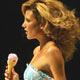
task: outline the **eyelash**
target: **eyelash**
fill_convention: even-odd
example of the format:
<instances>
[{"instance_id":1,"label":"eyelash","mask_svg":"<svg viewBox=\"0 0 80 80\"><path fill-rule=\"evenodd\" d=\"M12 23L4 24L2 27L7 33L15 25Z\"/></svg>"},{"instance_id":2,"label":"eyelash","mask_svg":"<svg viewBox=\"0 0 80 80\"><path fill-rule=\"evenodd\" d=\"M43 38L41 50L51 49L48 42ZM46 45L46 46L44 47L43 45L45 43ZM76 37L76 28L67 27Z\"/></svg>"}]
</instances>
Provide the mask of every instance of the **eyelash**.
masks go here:
<instances>
[{"instance_id":1,"label":"eyelash","mask_svg":"<svg viewBox=\"0 0 80 80\"><path fill-rule=\"evenodd\" d=\"M27 22L30 22L30 20L26 19Z\"/></svg>"}]
</instances>

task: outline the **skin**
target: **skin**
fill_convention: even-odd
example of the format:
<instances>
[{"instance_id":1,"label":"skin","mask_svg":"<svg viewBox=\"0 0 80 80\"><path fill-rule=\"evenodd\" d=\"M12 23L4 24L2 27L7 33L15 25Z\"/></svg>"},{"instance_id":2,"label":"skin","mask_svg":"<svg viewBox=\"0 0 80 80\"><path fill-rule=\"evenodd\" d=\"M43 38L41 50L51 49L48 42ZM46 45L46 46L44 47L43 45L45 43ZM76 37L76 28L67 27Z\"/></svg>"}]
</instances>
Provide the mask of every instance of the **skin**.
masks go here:
<instances>
[{"instance_id":1,"label":"skin","mask_svg":"<svg viewBox=\"0 0 80 80\"><path fill-rule=\"evenodd\" d=\"M36 39L36 37L37 37L39 32L41 32L40 27L37 23L37 22L34 17L34 15L31 15L34 13L29 11L31 10L29 10L25 13L24 18L24 24L23 22L22 26L26 32L28 40L29 39Z\"/></svg>"},{"instance_id":2,"label":"skin","mask_svg":"<svg viewBox=\"0 0 80 80\"><path fill-rule=\"evenodd\" d=\"M11 76L7 75L9 74L8 71L8 66L6 66L6 69L4 74L5 76L5 80L19 80L19 76L18 73L15 72L14 67L12 70Z\"/></svg>"},{"instance_id":3,"label":"skin","mask_svg":"<svg viewBox=\"0 0 80 80\"><path fill-rule=\"evenodd\" d=\"M24 23L22 25L25 31L26 31L25 34L26 32L26 37L29 39L37 39L40 43L40 45L35 48L33 52L34 55L31 61L30 60L30 65L31 63L34 67L43 72L51 77L52 77L56 80L66 80L64 65L64 60L61 52L57 46L56 46L55 42L51 41L50 42L50 38L46 36L46 34L42 31L44 30L42 30L44 26L40 25L38 25L33 13L32 10L26 10L24 17ZM9 79L8 79L8 75L7 72L5 72L5 76L6 74L7 76L4 77L7 78L4 80L11 80ZM14 80L19 80L17 79L11 79ZM15 76L17 74L16 72Z\"/></svg>"}]
</instances>

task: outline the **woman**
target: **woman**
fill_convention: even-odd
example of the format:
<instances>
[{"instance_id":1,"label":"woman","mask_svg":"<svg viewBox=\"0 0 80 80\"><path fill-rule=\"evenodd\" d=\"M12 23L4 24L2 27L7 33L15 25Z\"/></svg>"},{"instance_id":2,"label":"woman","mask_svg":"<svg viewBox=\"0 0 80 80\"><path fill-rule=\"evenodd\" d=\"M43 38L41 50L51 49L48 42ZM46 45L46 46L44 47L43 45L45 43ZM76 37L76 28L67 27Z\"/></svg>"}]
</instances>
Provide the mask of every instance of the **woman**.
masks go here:
<instances>
[{"instance_id":1,"label":"woman","mask_svg":"<svg viewBox=\"0 0 80 80\"><path fill-rule=\"evenodd\" d=\"M28 65L27 63L27 68L24 73L24 80L66 80L65 67L65 61L69 61L70 60L72 56L74 51L75 51L75 43L77 39L80 39L80 29L78 21L79 20L75 17L74 12L75 11L69 11L64 5L64 4L59 1L55 0L27 0L22 6L22 12L24 16L24 21L23 25L22 25L24 29L28 39L37 39L40 43L40 45L35 48L33 52L34 55L32 59ZM5 76L5 80L19 80L19 77L17 73L13 70L12 71L12 76L10 77L8 76L8 72L6 67Z\"/></svg>"}]
</instances>

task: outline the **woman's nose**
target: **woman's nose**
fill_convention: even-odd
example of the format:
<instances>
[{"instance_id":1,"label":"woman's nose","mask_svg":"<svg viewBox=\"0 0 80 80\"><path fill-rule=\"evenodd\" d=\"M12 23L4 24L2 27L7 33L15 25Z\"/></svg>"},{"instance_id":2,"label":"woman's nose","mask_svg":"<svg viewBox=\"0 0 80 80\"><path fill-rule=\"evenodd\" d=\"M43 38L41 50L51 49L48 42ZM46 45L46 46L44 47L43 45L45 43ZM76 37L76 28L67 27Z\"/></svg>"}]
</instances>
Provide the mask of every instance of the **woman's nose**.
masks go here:
<instances>
[{"instance_id":1,"label":"woman's nose","mask_svg":"<svg viewBox=\"0 0 80 80\"><path fill-rule=\"evenodd\" d=\"M25 23L23 21L22 27L25 28Z\"/></svg>"}]
</instances>

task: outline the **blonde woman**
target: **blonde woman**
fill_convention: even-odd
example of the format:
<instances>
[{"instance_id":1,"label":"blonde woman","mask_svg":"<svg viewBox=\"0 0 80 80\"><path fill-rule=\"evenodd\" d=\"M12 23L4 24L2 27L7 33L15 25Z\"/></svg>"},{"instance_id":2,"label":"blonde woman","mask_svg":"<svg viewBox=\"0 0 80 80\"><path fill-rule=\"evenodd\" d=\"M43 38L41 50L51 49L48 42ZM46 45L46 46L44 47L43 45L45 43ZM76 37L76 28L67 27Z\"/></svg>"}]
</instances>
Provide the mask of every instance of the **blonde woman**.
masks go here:
<instances>
[{"instance_id":1,"label":"blonde woman","mask_svg":"<svg viewBox=\"0 0 80 80\"><path fill-rule=\"evenodd\" d=\"M75 50L75 43L77 39L80 39L80 29L79 25L78 20L75 16L73 11L68 10L65 5L61 2L57 0L29 0L22 4L22 12L24 16L24 23L22 25L23 29L24 28L26 36L29 39L37 39L40 43L40 45L35 48L33 52L34 55L32 59L28 65L27 63L27 68L25 69L24 76L24 80L68 80L66 79L65 68L65 62L70 60L71 59L73 54ZM5 75L5 80L19 80L18 74L13 70L12 71L12 77L10 77L9 78L7 69L6 68ZM14 72L14 76L13 74Z\"/></svg>"}]
</instances>

